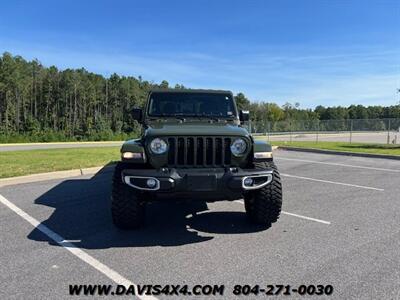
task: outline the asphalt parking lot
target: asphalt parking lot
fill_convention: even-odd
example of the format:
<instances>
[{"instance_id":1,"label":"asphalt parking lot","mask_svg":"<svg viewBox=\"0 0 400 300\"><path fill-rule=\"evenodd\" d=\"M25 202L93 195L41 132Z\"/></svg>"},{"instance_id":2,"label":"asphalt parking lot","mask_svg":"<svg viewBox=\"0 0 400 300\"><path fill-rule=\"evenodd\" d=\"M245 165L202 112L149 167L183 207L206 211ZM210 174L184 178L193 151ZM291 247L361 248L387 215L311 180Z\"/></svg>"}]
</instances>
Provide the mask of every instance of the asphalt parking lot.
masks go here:
<instances>
[{"instance_id":1,"label":"asphalt parking lot","mask_svg":"<svg viewBox=\"0 0 400 300\"><path fill-rule=\"evenodd\" d=\"M233 298L230 292L235 284L263 285L278 284L297 286L304 284L331 284L335 290L329 299L400 299L400 235L399 231L400 209L400 161L380 159L280 151L275 152L276 162L282 175L284 194L283 212L279 221L266 230L247 224L242 201L203 204L197 203L157 203L149 206L146 227L140 231L122 232L112 226L109 213L110 181L111 172L101 172L93 177L82 177L11 186L0 188L0 254L0 299L19 299L68 298L68 284L117 284L125 281L137 284L226 284L226 298ZM280 298L272 296L259 295L244 297L246 299ZM293 295L282 297L286 299L303 297ZM317 300L325 297L313 296ZM175 297L158 297L170 299Z\"/></svg>"}]
</instances>

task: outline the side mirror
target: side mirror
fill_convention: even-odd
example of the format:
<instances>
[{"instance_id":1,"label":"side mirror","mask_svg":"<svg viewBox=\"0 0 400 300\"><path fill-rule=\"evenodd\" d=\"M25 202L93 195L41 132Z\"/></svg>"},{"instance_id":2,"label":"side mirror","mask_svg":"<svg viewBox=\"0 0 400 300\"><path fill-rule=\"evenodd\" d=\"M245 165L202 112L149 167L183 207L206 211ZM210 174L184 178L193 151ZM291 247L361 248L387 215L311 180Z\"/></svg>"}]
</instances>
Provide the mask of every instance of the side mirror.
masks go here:
<instances>
[{"instance_id":1,"label":"side mirror","mask_svg":"<svg viewBox=\"0 0 400 300\"><path fill-rule=\"evenodd\" d=\"M240 110L239 114L239 118L241 122L244 122L249 121L250 117L249 112L248 110Z\"/></svg>"},{"instance_id":2,"label":"side mirror","mask_svg":"<svg viewBox=\"0 0 400 300\"><path fill-rule=\"evenodd\" d=\"M138 121L136 122L142 123L143 119L143 113L142 109L138 108L134 108L131 112L131 114L134 120Z\"/></svg>"}]
</instances>

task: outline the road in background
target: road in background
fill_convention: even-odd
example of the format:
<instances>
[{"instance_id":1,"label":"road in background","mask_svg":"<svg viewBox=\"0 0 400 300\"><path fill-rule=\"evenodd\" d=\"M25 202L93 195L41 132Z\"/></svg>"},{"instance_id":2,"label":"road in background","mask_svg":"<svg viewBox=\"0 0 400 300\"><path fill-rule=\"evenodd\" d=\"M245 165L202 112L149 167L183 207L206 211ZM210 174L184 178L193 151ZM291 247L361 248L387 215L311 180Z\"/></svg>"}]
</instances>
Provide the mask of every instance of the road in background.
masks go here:
<instances>
[{"instance_id":1,"label":"road in background","mask_svg":"<svg viewBox=\"0 0 400 300\"><path fill-rule=\"evenodd\" d=\"M391 143L400 144L400 119L391 118L393 119L357 119L335 120L291 120L272 122L265 120L260 120L246 124L246 125L252 133L271 136L271 140L282 141L328 141L337 142L370 143L379 143L386 144Z\"/></svg>"},{"instance_id":2,"label":"road in background","mask_svg":"<svg viewBox=\"0 0 400 300\"><path fill-rule=\"evenodd\" d=\"M122 145L123 141L109 141L111 142L105 141L107 142L73 142L67 143L69 142L61 143L38 143L16 144L0 144L0 152L9 151L29 150L44 149L52 149L75 148L79 148L102 147L111 147L118 146Z\"/></svg>"},{"instance_id":3,"label":"road in background","mask_svg":"<svg viewBox=\"0 0 400 300\"><path fill-rule=\"evenodd\" d=\"M389 136L389 143L397 142L395 143L400 144L400 133L394 132L390 132L388 135L388 132L359 132L325 133L305 133L293 132L292 134L288 133L280 134L275 134L267 135L270 141L291 141L295 142L300 141L309 141L316 142L314 141L341 142L365 143L376 144L386 144Z\"/></svg>"},{"instance_id":4,"label":"road in background","mask_svg":"<svg viewBox=\"0 0 400 300\"><path fill-rule=\"evenodd\" d=\"M284 197L283 213L279 221L267 230L247 224L242 201L205 203L155 203L148 206L146 227L137 231L119 231L112 225L109 211L111 179L111 172L99 172L95 177L78 177L65 180L56 180L0 188L0 194L35 219L95 259L136 284L226 284L225 298L232 298L231 291L235 284L289 284L296 287L302 284L331 284L335 289L331 299L398 299L400 276L400 235L398 222L400 218L399 183L400 162L391 160L290 152L279 150L275 153L276 162L282 174ZM0 298L68 298L68 284L114 284L112 280L62 247L0 202L0 266L0 282L4 282L0 290ZM164 299L177 299L177 297L158 297ZM286 299L302 297L295 295Z\"/></svg>"}]
</instances>

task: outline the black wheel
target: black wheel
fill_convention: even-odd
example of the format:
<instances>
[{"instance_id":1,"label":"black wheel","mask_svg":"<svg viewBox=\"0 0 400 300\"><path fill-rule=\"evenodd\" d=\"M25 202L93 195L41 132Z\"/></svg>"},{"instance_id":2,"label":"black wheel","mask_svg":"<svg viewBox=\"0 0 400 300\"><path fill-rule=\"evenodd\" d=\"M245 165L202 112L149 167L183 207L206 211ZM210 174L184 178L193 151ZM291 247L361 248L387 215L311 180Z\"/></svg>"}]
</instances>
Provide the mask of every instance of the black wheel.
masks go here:
<instances>
[{"instance_id":1,"label":"black wheel","mask_svg":"<svg viewBox=\"0 0 400 300\"><path fill-rule=\"evenodd\" d=\"M277 221L280 215L282 204L282 188L280 175L276 166L273 162L262 162L253 164L256 169L260 169L273 168L273 177L271 183L260 189L248 192L244 196L244 200L246 213L250 220L254 223L269 227L273 223Z\"/></svg>"},{"instance_id":2,"label":"black wheel","mask_svg":"<svg viewBox=\"0 0 400 300\"><path fill-rule=\"evenodd\" d=\"M135 189L122 182L122 175L121 173L123 169L128 167L128 164L120 162L116 165L113 177L112 188L111 206L112 218L114 225L122 229L135 229L140 227L143 225L145 217L145 203L142 201L141 196ZM128 168L132 168L131 164Z\"/></svg>"}]
</instances>

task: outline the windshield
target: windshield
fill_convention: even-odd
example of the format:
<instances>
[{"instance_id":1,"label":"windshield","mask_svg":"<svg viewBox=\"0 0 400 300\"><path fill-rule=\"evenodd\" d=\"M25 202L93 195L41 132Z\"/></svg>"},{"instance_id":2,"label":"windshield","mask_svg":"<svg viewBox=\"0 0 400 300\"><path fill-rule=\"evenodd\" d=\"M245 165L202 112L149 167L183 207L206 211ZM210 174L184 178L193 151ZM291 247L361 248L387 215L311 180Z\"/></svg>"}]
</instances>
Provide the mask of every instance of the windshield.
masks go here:
<instances>
[{"instance_id":1,"label":"windshield","mask_svg":"<svg viewBox=\"0 0 400 300\"><path fill-rule=\"evenodd\" d=\"M211 116L216 117L231 118L236 116L235 106L231 94L193 93L156 93L151 94L149 102L148 115L153 117L184 116L190 117L191 116L196 117Z\"/></svg>"}]
</instances>

